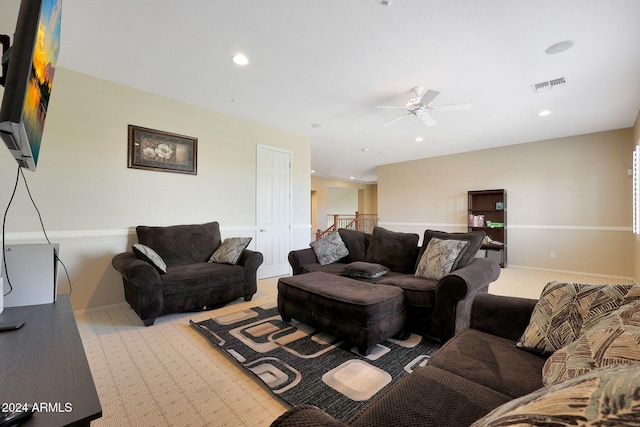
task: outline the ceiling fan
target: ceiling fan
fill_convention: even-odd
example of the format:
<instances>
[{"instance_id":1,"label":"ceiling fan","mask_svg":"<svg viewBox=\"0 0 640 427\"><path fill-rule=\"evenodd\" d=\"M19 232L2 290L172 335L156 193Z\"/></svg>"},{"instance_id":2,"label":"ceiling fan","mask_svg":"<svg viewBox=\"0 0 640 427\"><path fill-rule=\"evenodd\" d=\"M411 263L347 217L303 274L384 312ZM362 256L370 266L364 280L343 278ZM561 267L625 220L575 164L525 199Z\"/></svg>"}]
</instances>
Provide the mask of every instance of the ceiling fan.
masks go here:
<instances>
[{"instance_id":1,"label":"ceiling fan","mask_svg":"<svg viewBox=\"0 0 640 427\"><path fill-rule=\"evenodd\" d=\"M434 90L429 90L421 97L425 88L418 86L413 88L416 97L408 100L405 106L378 106L375 108L388 109L398 109L405 110L406 114L402 115L383 124L382 127L387 126L408 116L413 115L419 118L426 126L430 127L438 124L428 113L432 111L463 110L472 108L472 104L452 104L432 106L431 104L436 97L441 93Z\"/></svg>"}]
</instances>

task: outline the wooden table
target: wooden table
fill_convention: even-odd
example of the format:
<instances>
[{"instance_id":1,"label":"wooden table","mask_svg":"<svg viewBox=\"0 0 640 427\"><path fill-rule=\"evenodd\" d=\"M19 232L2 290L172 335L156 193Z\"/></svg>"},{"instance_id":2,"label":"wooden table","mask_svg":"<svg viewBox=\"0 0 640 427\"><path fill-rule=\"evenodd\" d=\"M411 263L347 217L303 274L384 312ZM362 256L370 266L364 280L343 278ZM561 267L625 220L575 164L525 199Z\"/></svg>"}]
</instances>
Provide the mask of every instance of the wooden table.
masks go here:
<instances>
[{"instance_id":1,"label":"wooden table","mask_svg":"<svg viewBox=\"0 0 640 427\"><path fill-rule=\"evenodd\" d=\"M5 308L0 317L0 321L25 320L24 326L16 330L0 332L0 410L5 410L13 405L34 404L40 409L24 426L88 426L90 422L102 416L102 409L84 350L68 295L58 295L57 301L50 304Z\"/></svg>"}]
</instances>

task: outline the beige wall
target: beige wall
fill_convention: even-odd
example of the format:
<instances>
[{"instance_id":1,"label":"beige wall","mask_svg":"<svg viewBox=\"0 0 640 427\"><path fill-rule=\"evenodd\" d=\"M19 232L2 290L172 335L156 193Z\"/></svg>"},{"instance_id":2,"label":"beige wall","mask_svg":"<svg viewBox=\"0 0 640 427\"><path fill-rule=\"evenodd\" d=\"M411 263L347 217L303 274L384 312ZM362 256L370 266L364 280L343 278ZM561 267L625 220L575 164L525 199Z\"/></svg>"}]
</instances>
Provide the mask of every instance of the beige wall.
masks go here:
<instances>
[{"instance_id":1,"label":"beige wall","mask_svg":"<svg viewBox=\"0 0 640 427\"><path fill-rule=\"evenodd\" d=\"M31 191L43 217L50 239L61 244L61 258L68 268L73 287L72 304L76 310L124 301L121 279L110 265L112 256L129 248L134 238L133 230L136 225L166 225L220 221L223 237L246 236L256 237L256 153L258 144L291 151L293 163L292 248L308 244L310 221L310 140L305 137L126 87L63 69L57 69L38 169L35 173L25 171ZM198 174L192 175L147 171L127 168L127 124L198 137ZM5 243L44 242L37 217L21 183L7 219ZM16 174L17 164L4 148L0 153L0 206L4 209L8 204ZM64 274L59 275L60 291L67 292L68 288Z\"/></svg>"},{"instance_id":2,"label":"beige wall","mask_svg":"<svg viewBox=\"0 0 640 427\"><path fill-rule=\"evenodd\" d=\"M634 276L637 281L640 281L640 236L636 236L634 244L634 260L635 274ZM640 110L637 115L633 131L633 138L631 144L631 150L635 149L636 144L640 144Z\"/></svg>"},{"instance_id":3,"label":"beige wall","mask_svg":"<svg viewBox=\"0 0 640 427\"><path fill-rule=\"evenodd\" d=\"M363 214L373 214L377 213L377 185L365 184L348 181L344 181L316 176L311 176L311 190L314 195L312 210L313 215L312 220L312 234L319 228L324 230L327 216L336 212L329 212L327 200L328 196L328 188L332 187L357 189L359 193L358 211Z\"/></svg>"},{"instance_id":4,"label":"beige wall","mask_svg":"<svg viewBox=\"0 0 640 427\"><path fill-rule=\"evenodd\" d=\"M633 129L618 130L504 147L380 166L378 170L378 203L381 226L394 230L421 233L427 228L464 232L467 221L467 191L504 188L507 192L508 258L509 265L630 277L635 276L634 241L631 231L631 178L626 174L631 165L630 141L633 137ZM555 251L556 258L549 257Z\"/></svg>"}]
</instances>

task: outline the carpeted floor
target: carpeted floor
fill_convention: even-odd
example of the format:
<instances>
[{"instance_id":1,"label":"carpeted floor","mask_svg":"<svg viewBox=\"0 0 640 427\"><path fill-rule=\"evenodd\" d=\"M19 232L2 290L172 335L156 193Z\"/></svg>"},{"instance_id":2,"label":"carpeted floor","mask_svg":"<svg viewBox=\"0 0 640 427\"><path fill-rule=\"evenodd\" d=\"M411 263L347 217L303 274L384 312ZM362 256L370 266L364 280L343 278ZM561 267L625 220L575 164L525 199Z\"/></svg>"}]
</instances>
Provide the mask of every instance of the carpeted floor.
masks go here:
<instances>
[{"instance_id":1,"label":"carpeted floor","mask_svg":"<svg viewBox=\"0 0 640 427\"><path fill-rule=\"evenodd\" d=\"M259 293L248 303L241 299L210 312L177 314L159 317L153 327L144 327L141 321L126 303L76 312L76 319L103 409L103 417L93 422L92 426L102 427L143 426L192 426L266 427L289 407L256 381L245 374L239 364L217 351L189 325L189 320L202 321L215 316L274 302L277 296L277 277L258 281ZM491 293L532 298L537 298L544 285L550 280L563 280L584 283L628 283L632 281L616 278L509 267L501 270L500 278L489 287Z\"/></svg>"},{"instance_id":2,"label":"carpeted floor","mask_svg":"<svg viewBox=\"0 0 640 427\"><path fill-rule=\"evenodd\" d=\"M217 350L222 349L230 355L243 367L248 375L255 376L266 384L274 394L293 406L305 403L317 406L342 421L347 421L362 407L382 393L395 382L418 367L424 365L429 357L441 346L437 343L414 334L403 340L389 339L377 345L368 356L361 356L352 344L339 340L329 333L318 331L298 321L282 322L274 303L217 316L192 324Z\"/></svg>"}]
</instances>

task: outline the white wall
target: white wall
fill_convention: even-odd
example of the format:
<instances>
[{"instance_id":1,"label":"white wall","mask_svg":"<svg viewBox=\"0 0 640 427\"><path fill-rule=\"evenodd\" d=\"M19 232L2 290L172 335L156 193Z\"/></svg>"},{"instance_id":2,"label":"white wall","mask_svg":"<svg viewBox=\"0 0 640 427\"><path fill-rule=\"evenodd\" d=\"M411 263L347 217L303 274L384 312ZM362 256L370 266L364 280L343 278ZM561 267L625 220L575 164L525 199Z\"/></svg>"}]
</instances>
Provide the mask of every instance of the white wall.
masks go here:
<instances>
[{"instance_id":1,"label":"white wall","mask_svg":"<svg viewBox=\"0 0 640 427\"><path fill-rule=\"evenodd\" d=\"M308 138L63 69L57 69L37 172L24 172L43 219L50 239L61 244L61 259L67 265L73 286L72 303L76 310L124 301L121 279L110 264L112 256L130 248L136 225L169 225L219 221L223 237L238 236L256 237L256 148L258 144L292 151L293 221L292 247L308 246L310 223L310 143ZM198 174L194 175L127 169L127 128L129 124L190 136L198 138ZM39 221L21 182L7 218L5 242L10 243L44 242ZM7 149L0 151L0 206L3 210L8 204L16 174L17 166ZM60 274L60 291L67 292L66 278Z\"/></svg>"},{"instance_id":2,"label":"white wall","mask_svg":"<svg viewBox=\"0 0 640 427\"><path fill-rule=\"evenodd\" d=\"M626 174L631 165L632 129L624 129L425 159L382 166L378 168L378 204L382 227L421 234L427 228L449 231L465 231L467 221L467 190L507 189L508 265L628 277L634 277L634 238L631 231L631 178ZM555 252L556 258L550 258L550 252Z\"/></svg>"}]
</instances>

